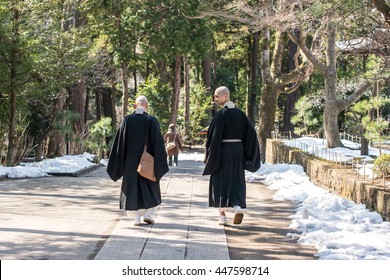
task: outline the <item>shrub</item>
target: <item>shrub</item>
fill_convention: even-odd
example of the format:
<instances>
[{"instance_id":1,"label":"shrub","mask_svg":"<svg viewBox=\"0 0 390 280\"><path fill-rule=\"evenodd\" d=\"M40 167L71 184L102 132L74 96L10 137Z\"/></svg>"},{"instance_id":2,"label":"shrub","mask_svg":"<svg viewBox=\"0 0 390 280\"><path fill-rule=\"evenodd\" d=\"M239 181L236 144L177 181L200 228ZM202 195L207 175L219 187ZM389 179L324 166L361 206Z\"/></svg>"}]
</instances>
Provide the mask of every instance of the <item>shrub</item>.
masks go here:
<instances>
[{"instance_id":1,"label":"shrub","mask_svg":"<svg viewBox=\"0 0 390 280\"><path fill-rule=\"evenodd\" d=\"M97 155L99 159L105 155L111 148L112 142L107 142L115 133L112 131L111 118L107 117L103 117L103 118L92 125L89 131L88 137L85 142L85 146L89 149L89 151Z\"/></svg>"},{"instance_id":2,"label":"shrub","mask_svg":"<svg viewBox=\"0 0 390 280\"><path fill-rule=\"evenodd\" d=\"M374 163L374 172L380 177L388 177L390 174L390 154L383 154L376 159Z\"/></svg>"}]
</instances>

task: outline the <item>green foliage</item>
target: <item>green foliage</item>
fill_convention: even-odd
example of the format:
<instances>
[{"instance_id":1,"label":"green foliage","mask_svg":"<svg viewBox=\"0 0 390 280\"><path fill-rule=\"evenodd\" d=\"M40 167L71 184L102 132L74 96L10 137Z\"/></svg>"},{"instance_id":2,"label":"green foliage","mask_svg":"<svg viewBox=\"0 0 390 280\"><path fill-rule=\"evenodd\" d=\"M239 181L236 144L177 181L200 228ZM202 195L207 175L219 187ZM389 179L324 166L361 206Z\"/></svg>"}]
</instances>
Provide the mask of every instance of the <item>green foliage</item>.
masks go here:
<instances>
[{"instance_id":1,"label":"green foliage","mask_svg":"<svg viewBox=\"0 0 390 280\"><path fill-rule=\"evenodd\" d=\"M97 1L87 0L82 2L82 9L85 13L90 23L88 29L92 37L97 38L104 37L108 44L108 48L114 59L115 64L119 69L123 64L130 65L133 70L138 63L139 57L134 51L138 42L139 41L142 27L142 9L138 1L131 1L127 0L123 1Z\"/></svg>"},{"instance_id":2,"label":"green foliage","mask_svg":"<svg viewBox=\"0 0 390 280\"><path fill-rule=\"evenodd\" d=\"M103 117L102 119L95 123L91 125L88 135L84 143L88 150L99 157L106 154L110 150L112 145L112 141L107 144L107 140L111 138L114 134L111 124L112 122L111 118L107 117Z\"/></svg>"},{"instance_id":3,"label":"green foliage","mask_svg":"<svg viewBox=\"0 0 390 280\"><path fill-rule=\"evenodd\" d=\"M103 88L118 90L122 85L120 68L126 68L128 76L137 75L138 94L148 96L151 113L159 119L162 131L166 131L170 117L173 77L174 59L177 54L189 56L190 60L191 83L190 88L190 136L195 142L200 140L198 131L209 124L211 98L200 81L203 60L208 53L211 58L211 90L223 84L231 90L231 98L239 108L245 109L249 82L248 73L248 37L253 26L225 19L200 16L202 11L212 11L216 14L229 4L237 4L237 1L169 0L150 0L146 1L120 0L109 1L105 0L31 0L27 1L0 1L0 144L0 152L6 151L10 106L10 76L9 57L17 49L17 76L15 85L17 97L16 120L16 137L24 133L28 139L37 139L52 127L70 139L74 139L72 122L80 116L65 110L54 118L63 103L69 108L71 89L79 81L86 81L90 112L97 110L92 94ZM326 0L314 2L304 7L302 14L298 16L308 35L307 41L310 46L315 31L332 15L342 15L337 22L340 35L337 41L346 41L362 37L376 30L377 11L371 9L367 0L350 0L342 1ZM316 131L322 122L322 99L313 95L324 87L324 77L316 71L308 83L303 85L300 91L310 96L297 105L296 123L298 132ZM362 74L373 76L382 69L376 55L368 55L365 60L357 55L339 57L337 70L339 80L349 80ZM88 138L103 137L100 130L109 123L92 125ZM15 37L13 16L14 6L20 10L19 34ZM367 129L374 132L384 129L386 122L370 124L366 122ZM178 125L184 126L183 106L179 105ZM357 118L351 118L355 123L362 124L363 115L368 115L366 108ZM255 9L264 2L257 0L245 2ZM93 140L88 140L89 149L104 149L103 143L93 147ZM129 82L131 99L134 88L130 77ZM323 39L318 46L321 54L325 44ZM143 80L152 74L161 79L151 77L143 84ZM116 106L120 107L120 99L117 95ZM388 76L388 70L384 69L382 76ZM347 91L343 99L353 91ZM272 35L276 31L270 26ZM324 61L324 55L318 61ZM259 76L259 94L261 82ZM269 44L274 45L272 38ZM356 129L348 124L350 129Z\"/></svg>"},{"instance_id":4,"label":"green foliage","mask_svg":"<svg viewBox=\"0 0 390 280\"><path fill-rule=\"evenodd\" d=\"M364 136L368 139L374 141L382 141L383 137L382 132L387 129L388 129L389 125L389 121L382 118L380 114L378 115L379 110L387 104L390 104L390 98L386 97L378 97L376 98L372 98L368 100L363 100L357 103L353 106L352 111L355 112L361 116L361 125L365 128L365 132ZM376 118L371 118L370 113L374 109L376 113Z\"/></svg>"},{"instance_id":5,"label":"green foliage","mask_svg":"<svg viewBox=\"0 0 390 280\"><path fill-rule=\"evenodd\" d=\"M149 113L155 116L158 120L160 124L160 128L162 132L166 131L168 129L170 116L170 109L172 88L168 85L161 83L159 79L152 76L150 76L145 83L140 86L139 91L139 95L143 95L147 97L149 102Z\"/></svg>"},{"instance_id":6,"label":"green foliage","mask_svg":"<svg viewBox=\"0 0 390 280\"><path fill-rule=\"evenodd\" d=\"M161 1L151 0L144 3L138 11L139 17L142 17L142 24L140 44L145 56L150 60L164 62L168 65L172 62L177 54L186 54L196 56L201 59L204 53L211 50L211 33L207 21L204 19L198 18L200 1L196 0L185 1L167 0Z\"/></svg>"},{"instance_id":7,"label":"green foliage","mask_svg":"<svg viewBox=\"0 0 390 280\"><path fill-rule=\"evenodd\" d=\"M390 154L383 154L376 159L374 163L374 173L378 175L380 177L389 177L390 175Z\"/></svg>"},{"instance_id":8,"label":"green foliage","mask_svg":"<svg viewBox=\"0 0 390 280\"><path fill-rule=\"evenodd\" d=\"M52 125L54 131L56 131L65 136L67 141L69 141L74 140L75 136L73 129L73 123L80 118L80 117L79 113L77 113L70 111L61 111L56 117Z\"/></svg>"},{"instance_id":9,"label":"green foliage","mask_svg":"<svg viewBox=\"0 0 390 280\"><path fill-rule=\"evenodd\" d=\"M210 97L207 93L207 90L204 85L200 82L193 82L190 86L190 127L189 134L190 140L194 143L199 144L203 142L204 138L199 133L204 127L208 126L209 122L209 113L211 106Z\"/></svg>"},{"instance_id":10,"label":"green foliage","mask_svg":"<svg viewBox=\"0 0 390 280\"><path fill-rule=\"evenodd\" d=\"M12 89L16 94L16 125L26 128L26 135L34 137L34 141L43 141L42 137L49 125L49 115L54 114L60 91L73 86L74 82L82 76L82 72L88 64L84 56L90 45L85 36L83 27L75 28L75 10L79 1L74 0L68 1L33 0L29 1L3 1L0 5L0 98L0 139L5 132L5 125L9 124L9 113L10 109L9 96ZM16 77L12 80L10 79L11 67ZM13 19L17 10L17 21Z\"/></svg>"},{"instance_id":11,"label":"green foliage","mask_svg":"<svg viewBox=\"0 0 390 280\"><path fill-rule=\"evenodd\" d=\"M218 54L215 59L217 64L219 65L217 79L213 81L212 87L215 88L223 85L229 88L231 95L231 100L235 103L237 107L245 111L248 88L248 71L247 67L248 53L248 45L246 38L249 34L243 29L241 25L229 23L221 24L218 25L219 31L214 33L214 37L216 41L217 53ZM225 29L231 32L221 32L221 30L225 30ZM242 37L245 33L245 39L241 38Z\"/></svg>"},{"instance_id":12,"label":"green foliage","mask_svg":"<svg viewBox=\"0 0 390 280\"><path fill-rule=\"evenodd\" d=\"M31 111L29 116L29 120L30 120L28 125L27 130L28 135L37 138L43 135L44 131L48 128L49 124L47 114L46 116L44 112L35 111Z\"/></svg>"},{"instance_id":13,"label":"green foliage","mask_svg":"<svg viewBox=\"0 0 390 280\"><path fill-rule=\"evenodd\" d=\"M297 135L307 134L312 131L318 131L322 124L322 123L317 115L317 118L314 114L315 110L313 110L317 105L313 103L313 99L307 95L302 97L296 102L295 106L296 110L296 114L292 117L291 122L295 125L294 129L294 133L299 134Z\"/></svg>"}]
</instances>

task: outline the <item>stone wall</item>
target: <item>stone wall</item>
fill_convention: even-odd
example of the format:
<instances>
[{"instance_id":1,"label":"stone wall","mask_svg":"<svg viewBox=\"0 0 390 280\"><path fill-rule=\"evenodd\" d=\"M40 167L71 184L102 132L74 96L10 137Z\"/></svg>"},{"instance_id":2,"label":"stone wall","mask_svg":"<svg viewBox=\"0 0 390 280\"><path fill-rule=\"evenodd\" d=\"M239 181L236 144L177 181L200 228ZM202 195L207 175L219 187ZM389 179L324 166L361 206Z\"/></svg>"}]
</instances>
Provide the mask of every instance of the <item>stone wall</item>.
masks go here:
<instances>
[{"instance_id":1,"label":"stone wall","mask_svg":"<svg viewBox=\"0 0 390 280\"><path fill-rule=\"evenodd\" d=\"M371 182L360 179L355 175L351 169L341 168L333 163L328 161L319 159L298 149L287 146L278 140L267 139L266 163L292 163L301 165L313 183L329 190L358 203L362 203L366 205L368 209L378 212L386 221L390 221L390 189L385 190L383 186L370 184Z\"/></svg>"}]
</instances>

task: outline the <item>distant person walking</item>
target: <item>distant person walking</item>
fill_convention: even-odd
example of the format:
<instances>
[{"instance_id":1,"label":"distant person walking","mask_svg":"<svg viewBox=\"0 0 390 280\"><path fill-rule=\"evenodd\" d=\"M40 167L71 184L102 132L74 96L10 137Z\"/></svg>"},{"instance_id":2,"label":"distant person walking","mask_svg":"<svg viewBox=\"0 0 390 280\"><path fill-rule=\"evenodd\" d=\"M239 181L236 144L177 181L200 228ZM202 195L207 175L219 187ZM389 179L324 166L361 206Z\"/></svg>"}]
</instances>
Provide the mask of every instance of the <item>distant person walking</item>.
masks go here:
<instances>
[{"instance_id":1,"label":"distant person walking","mask_svg":"<svg viewBox=\"0 0 390 280\"><path fill-rule=\"evenodd\" d=\"M253 172L257 171L260 166L260 156L259 145L256 133L247 116L230 101L230 93L227 87L220 87L215 90L214 97L214 102L223 107L214 116L207 132L205 167L203 175L210 175L209 190L209 206L219 208L221 225L226 225L227 223L225 211L234 210L234 215L233 224L241 224L244 215L242 209L246 208L246 186L244 169Z\"/></svg>"},{"instance_id":2,"label":"distant person walking","mask_svg":"<svg viewBox=\"0 0 390 280\"><path fill-rule=\"evenodd\" d=\"M176 128L175 124L170 124L167 132L164 136L164 140L166 143L167 155L168 153L169 166L172 166L172 157L174 158L174 162L177 167L178 165L178 156L180 152L182 149L183 144L179 133ZM174 143L173 144L172 148L170 148L170 143Z\"/></svg>"},{"instance_id":3,"label":"distant person walking","mask_svg":"<svg viewBox=\"0 0 390 280\"><path fill-rule=\"evenodd\" d=\"M141 216L143 216L143 221L149 224L153 224L154 207L158 206L161 202L161 194L159 181L168 171L165 148L163 138L160 129L159 123L155 117L148 114L148 99L144 96L139 96L135 102L135 112L126 116L117 132L108 162L107 171L113 181L117 181L123 176L120 198L120 209L133 212L134 216L134 225L141 225ZM154 156L155 165L154 166L156 181L151 181L141 176L137 171L137 168L147 140L147 151Z\"/></svg>"}]
</instances>

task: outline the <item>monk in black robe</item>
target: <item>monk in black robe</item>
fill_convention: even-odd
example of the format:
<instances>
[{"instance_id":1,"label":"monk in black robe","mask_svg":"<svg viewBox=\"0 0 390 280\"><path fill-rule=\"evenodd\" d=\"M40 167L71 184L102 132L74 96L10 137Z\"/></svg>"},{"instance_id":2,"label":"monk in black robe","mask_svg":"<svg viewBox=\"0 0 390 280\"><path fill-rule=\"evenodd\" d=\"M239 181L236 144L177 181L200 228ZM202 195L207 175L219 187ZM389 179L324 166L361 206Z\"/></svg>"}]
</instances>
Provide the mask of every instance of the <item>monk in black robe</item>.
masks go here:
<instances>
[{"instance_id":1,"label":"monk in black robe","mask_svg":"<svg viewBox=\"0 0 390 280\"><path fill-rule=\"evenodd\" d=\"M147 113L148 105L147 97L140 96L136 99L135 108L135 112L126 116L117 132L111 151L107 167L107 172L112 180L117 181L123 176L120 198L120 209L131 211L135 211L134 216L134 225L141 225L141 215L146 223L154 223L153 216L153 209L161 203L160 180L168 171L167 157L159 123L156 118ZM137 168L144 149L144 145L146 140L146 131L149 124L147 144L147 151L154 156L154 168L156 181L151 181L143 177L137 172Z\"/></svg>"},{"instance_id":2,"label":"monk in black robe","mask_svg":"<svg viewBox=\"0 0 390 280\"><path fill-rule=\"evenodd\" d=\"M225 87L218 87L214 94L214 99L217 104L224 106L214 116L208 130L206 148L205 169L202 175L210 175L209 190L209 206L219 208L220 214L220 225L227 225L225 211L232 209L235 213L233 221L234 224L241 224L243 217L242 209L246 208L246 191L245 170L253 172L257 171L260 167L260 153L258 140L255 130L246 115L231 102L229 90Z\"/></svg>"}]
</instances>

